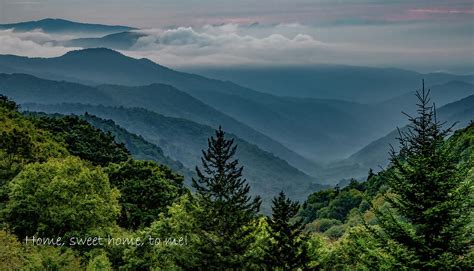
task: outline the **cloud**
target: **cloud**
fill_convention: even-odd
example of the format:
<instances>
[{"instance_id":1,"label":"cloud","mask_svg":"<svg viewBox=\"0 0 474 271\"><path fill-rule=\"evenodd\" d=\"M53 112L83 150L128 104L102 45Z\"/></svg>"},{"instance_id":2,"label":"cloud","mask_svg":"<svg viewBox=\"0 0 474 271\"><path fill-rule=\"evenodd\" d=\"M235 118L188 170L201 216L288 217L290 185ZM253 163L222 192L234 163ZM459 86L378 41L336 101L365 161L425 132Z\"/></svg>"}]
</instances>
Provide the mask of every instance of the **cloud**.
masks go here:
<instances>
[{"instance_id":1,"label":"cloud","mask_svg":"<svg viewBox=\"0 0 474 271\"><path fill-rule=\"evenodd\" d=\"M303 32L295 31L298 25L289 25L263 26L247 25L241 26L234 24L225 24L217 26L207 25L199 28L185 27L164 30L153 29L138 31L148 36L139 38L135 45L124 53L138 57L147 57L161 63L175 66L210 65L241 65L245 64L268 65L272 63L281 65L299 63L297 62L308 63L312 50L322 49L328 46L311 35ZM292 31L278 31L293 27Z\"/></svg>"},{"instance_id":2,"label":"cloud","mask_svg":"<svg viewBox=\"0 0 474 271\"><path fill-rule=\"evenodd\" d=\"M320 27L296 23L274 24L264 24L252 23L242 25L231 23L214 25L209 24L198 27L176 27L160 29L145 29L136 31L147 35L139 38L129 50L121 50L126 55L137 58L147 58L160 64L174 68L200 67L245 66L307 66L319 64L345 64L367 66L384 66L399 67L420 70L448 70L458 67L469 67L467 72L472 72L472 48L473 44L472 30L469 26L452 24L435 25L429 24L410 24L359 26ZM22 33L3 30L0 34L0 54L13 54L34 57L48 57L59 56L67 52L79 48L68 48L61 46L62 42L76 37L65 35L51 35L38 30Z\"/></svg>"},{"instance_id":3,"label":"cloud","mask_svg":"<svg viewBox=\"0 0 474 271\"><path fill-rule=\"evenodd\" d=\"M425 24L362 26L338 27L317 27L295 23L270 25L252 24L241 25L233 24L205 25L199 28L183 27L168 29L152 29L141 31L149 36L140 38L131 50L123 51L124 54L139 58L148 58L161 64L177 68L184 68L192 66L288 66L292 65L303 66L321 64L341 64L402 67L413 69L449 69L456 65L471 66L472 58L466 57L472 55L472 39L469 43L469 29L462 30L456 25L446 25L442 27ZM458 31L466 31L467 35Z\"/></svg>"},{"instance_id":4,"label":"cloud","mask_svg":"<svg viewBox=\"0 0 474 271\"><path fill-rule=\"evenodd\" d=\"M69 51L77 48L66 48L58 45L58 41L69 39L69 36L53 36L38 30L29 32L17 33L10 30L0 30L0 54L9 54L33 57L50 57L59 56Z\"/></svg>"},{"instance_id":5,"label":"cloud","mask_svg":"<svg viewBox=\"0 0 474 271\"><path fill-rule=\"evenodd\" d=\"M408 11L415 13L434 14L474 14L474 9L463 9L465 10L458 9L442 8L438 8L434 9L433 8L429 9L412 9Z\"/></svg>"}]
</instances>

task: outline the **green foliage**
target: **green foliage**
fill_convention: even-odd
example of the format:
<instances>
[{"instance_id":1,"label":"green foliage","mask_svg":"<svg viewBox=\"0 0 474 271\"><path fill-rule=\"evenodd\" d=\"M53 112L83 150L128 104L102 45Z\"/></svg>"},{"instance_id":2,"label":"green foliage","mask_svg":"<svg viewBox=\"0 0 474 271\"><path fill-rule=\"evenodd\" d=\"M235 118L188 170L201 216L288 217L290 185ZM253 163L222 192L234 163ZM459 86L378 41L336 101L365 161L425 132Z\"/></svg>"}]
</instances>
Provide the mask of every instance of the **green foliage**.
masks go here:
<instances>
[{"instance_id":1,"label":"green foliage","mask_svg":"<svg viewBox=\"0 0 474 271\"><path fill-rule=\"evenodd\" d=\"M337 195L328 205L325 209L320 210L321 216L327 218L337 219L341 221L344 221L349 213L353 208L357 208L360 204L363 197L361 192L355 189L351 189L342 192Z\"/></svg>"},{"instance_id":2,"label":"green foliage","mask_svg":"<svg viewBox=\"0 0 474 271\"><path fill-rule=\"evenodd\" d=\"M22 169L28 163L38 161L45 161L51 157L64 157L68 152L61 144L52 139L52 135L48 132L37 129L30 121L17 111L18 107L14 102L9 100L4 96L0 96L0 210L3 210L5 205L8 200L8 184Z\"/></svg>"},{"instance_id":3,"label":"green foliage","mask_svg":"<svg viewBox=\"0 0 474 271\"><path fill-rule=\"evenodd\" d=\"M95 165L105 166L111 163L126 161L130 154L123 144L116 143L114 137L109 133L105 133L89 124L87 121L83 120L76 116L58 116L54 117L42 116L34 116L32 120L38 128L49 131L55 135L57 140L64 143L71 154L91 162Z\"/></svg>"},{"instance_id":4,"label":"green foliage","mask_svg":"<svg viewBox=\"0 0 474 271\"><path fill-rule=\"evenodd\" d=\"M465 244L472 244L472 218L469 225L468 215L472 215L472 191L474 176L474 127L472 123L466 128L457 131L445 141L442 131L434 120L434 112L431 116L433 122L429 122L430 109L428 105L425 111L425 131L421 133L429 140L422 140L419 132L424 130L414 125L417 130L411 134L405 134L404 141L415 135L415 143L425 142L425 153L408 151L411 144L403 144L400 154L394 155L392 166L376 174L370 170L367 182L359 183L353 181L344 189L332 189L316 192L310 195L299 214L308 223L305 228L307 232L325 232L321 234L313 234L319 242L325 243L316 253L320 259L312 258L311 267L326 270L381 270L434 269L468 269L473 266L472 256L474 251ZM443 239L444 245L431 241L428 248L426 238L428 231L437 231L438 239ZM412 208L411 215L407 216L397 210L401 208ZM423 260L420 252L432 254L430 260ZM325 220L328 217L338 217L338 219ZM458 249L458 254L452 252Z\"/></svg>"},{"instance_id":5,"label":"green foliage","mask_svg":"<svg viewBox=\"0 0 474 271\"><path fill-rule=\"evenodd\" d=\"M299 216L303 218L306 223L319 219L335 219L343 223L347 218L351 210L359 207L363 200L366 188L366 184L361 184L355 181L351 181L351 183L346 187L342 189L335 188L316 192L310 195L304 205L304 208L300 211Z\"/></svg>"},{"instance_id":6,"label":"green foliage","mask_svg":"<svg viewBox=\"0 0 474 271\"><path fill-rule=\"evenodd\" d=\"M105 133L110 133L113 135L116 142L124 144L127 149L133 156L136 160L151 160L163 165L170 167L174 171L179 173L189 178L194 175L192 171L184 167L182 163L174 160L165 155L162 149L156 145L147 141L141 136L131 133L119 126L112 120L105 120L87 113L80 117L83 118L95 127L100 129Z\"/></svg>"},{"instance_id":7,"label":"green foliage","mask_svg":"<svg viewBox=\"0 0 474 271\"><path fill-rule=\"evenodd\" d=\"M137 232L137 236L145 241L144 246L138 247L131 247L126 250L124 256L125 263L120 268L124 270L191 270L202 263L198 253L198 248L201 244L199 235L195 231L198 224L195 214L198 208L193 201L190 194L184 194L179 201L170 206L166 212L161 214L159 218L151 226ZM153 241L150 244L150 237Z\"/></svg>"},{"instance_id":8,"label":"green foliage","mask_svg":"<svg viewBox=\"0 0 474 271\"><path fill-rule=\"evenodd\" d=\"M345 231L345 226L343 225L333 225L335 226L331 226L324 234L331 239L337 239L343 236L343 235Z\"/></svg>"},{"instance_id":9,"label":"green foliage","mask_svg":"<svg viewBox=\"0 0 474 271\"><path fill-rule=\"evenodd\" d=\"M33 163L26 166L9 184L9 200L6 207L6 220L13 231L20 237L38 235L47 237L70 236L74 235L81 236L95 231L99 231L114 224L115 219L119 212L118 197L120 192L111 188L106 174L99 168L92 168L78 158L68 157L64 159L51 159L44 163Z\"/></svg>"},{"instance_id":10,"label":"green foliage","mask_svg":"<svg viewBox=\"0 0 474 271\"><path fill-rule=\"evenodd\" d=\"M1 96L0 109L0 150L10 157L14 156L18 159L25 160L23 162L44 161L51 157L62 157L67 153L66 149L59 143L55 141L50 133L36 128L31 121L27 119L17 111L17 107L14 102L10 101L3 96Z\"/></svg>"},{"instance_id":11,"label":"green foliage","mask_svg":"<svg viewBox=\"0 0 474 271\"><path fill-rule=\"evenodd\" d=\"M288 199L284 193L280 192L279 196L273 199L272 216L268 221L270 237L269 244L265 249L265 254L263 258L263 264L271 270L290 270L305 269L309 261L305 239L302 233L302 219L292 223L290 221L297 213L299 208L299 204Z\"/></svg>"},{"instance_id":12,"label":"green foliage","mask_svg":"<svg viewBox=\"0 0 474 271\"><path fill-rule=\"evenodd\" d=\"M322 232L322 233L326 231L333 226L337 226L342 224L341 220L333 219L321 218L323 219L318 219L308 224L306 224L305 229L306 232Z\"/></svg>"},{"instance_id":13,"label":"green foliage","mask_svg":"<svg viewBox=\"0 0 474 271\"><path fill-rule=\"evenodd\" d=\"M22 267L25 260L23 254L23 249L20 242L18 242L17 237L4 231L5 230L0 230L0 270L17 270Z\"/></svg>"},{"instance_id":14,"label":"green foliage","mask_svg":"<svg viewBox=\"0 0 474 271\"><path fill-rule=\"evenodd\" d=\"M142 108L133 108L98 106L78 104L61 104L59 105L28 105L30 109L45 112L60 112L66 114L74 113L80 115L88 112L104 119L113 119L115 123L130 132L141 136L149 142L159 147L174 160L182 162L185 167L193 169L196 165L200 165L201 150L206 147L207 139L215 133L213 128L184 119L168 117ZM311 177L296 169L284 160L269 152L265 151L259 146L251 144L233 134L226 134L230 138L234 138L239 147L236 157L245 168L244 175L252 189L252 195L261 195L263 202L261 212L270 214L271 198L283 189L288 195L297 200L303 200L306 193L327 187L316 184ZM187 180L194 176L194 175L185 175Z\"/></svg>"},{"instance_id":15,"label":"green foliage","mask_svg":"<svg viewBox=\"0 0 474 271\"><path fill-rule=\"evenodd\" d=\"M69 270L73 271L77 270L81 270L80 258L69 248L62 248L46 246L31 246L22 244L17 240L16 236L8 233L6 231L0 230L0 270Z\"/></svg>"},{"instance_id":16,"label":"green foliage","mask_svg":"<svg viewBox=\"0 0 474 271\"><path fill-rule=\"evenodd\" d=\"M470 125L463 129L457 130L447 141L444 147L447 150L452 153L457 163L468 168L474 166L474 122L471 122Z\"/></svg>"},{"instance_id":17,"label":"green foliage","mask_svg":"<svg viewBox=\"0 0 474 271\"><path fill-rule=\"evenodd\" d=\"M409 270L401 264L393 257L385 251L377 246L377 242L363 226L358 226L353 228L352 228L341 238L335 242L328 245L328 250L320 254L324 256L315 264L321 270L404 270ZM386 243L394 248L394 250L397 250L396 244L390 243Z\"/></svg>"},{"instance_id":18,"label":"green foliage","mask_svg":"<svg viewBox=\"0 0 474 271\"><path fill-rule=\"evenodd\" d=\"M320 210L328 206L331 200L337 196L335 189L325 189L327 190L318 191L308 196L308 198L303 205L303 207L299 214L299 216L303 217L305 222L308 223L316 219L320 218Z\"/></svg>"},{"instance_id":19,"label":"green foliage","mask_svg":"<svg viewBox=\"0 0 474 271\"><path fill-rule=\"evenodd\" d=\"M106 170L111 184L119 189L121 194L119 201L121 208L121 214L117 221L119 225L128 229L136 229L150 225L153 221L157 219L159 214L166 210L166 207L172 204L177 198L183 194L184 190L182 177L174 173L168 168L157 164L151 161L140 161L129 159L128 161L118 164L111 164Z\"/></svg>"},{"instance_id":20,"label":"green foliage","mask_svg":"<svg viewBox=\"0 0 474 271\"><path fill-rule=\"evenodd\" d=\"M422 103L419 117L412 119L412 132L402 135L400 153L393 154L391 167L376 174L371 170L366 182L351 180L347 186L312 193L298 212L298 205L282 194L274 200L272 219L257 216L260 200L250 196L250 189L235 158L236 150L233 140L227 140L221 129L208 142L208 150L203 153L203 166L197 169L198 178L194 180L195 196L183 187L183 179L165 167L152 162L132 160L123 145L132 148L132 154L167 163L161 149L107 121L88 115L83 117L108 133L103 133L79 117L54 117L23 116L14 102L0 95L0 207L4 227L18 236L0 229L0 270L207 270L240 269L259 270L265 267L274 270L310 269L319 270L452 270L470 270L474 264L472 244L472 190L474 178L474 124L458 131L445 141L445 133L436 122L430 108ZM137 129L147 127L146 134L167 146L167 153L181 143L181 155L191 157L207 130L197 124L170 131L171 125L155 126L168 120L172 124L185 121L147 115ZM28 234L47 237L98 236L108 235L114 238L139 238L144 241L143 246L109 245L84 251L76 247L29 246L18 242ZM251 165L252 176L277 169L289 173L286 163L273 163L268 154L236 138L244 162ZM262 181L251 182L261 191ZM277 187L273 186L264 191L270 193ZM147 113L136 108L133 113ZM280 180L285 180L287 175L279 175ZM279 174L276 170L270 178Z\"/></svg>"},{"instance_id":21,"label":"green foliage","mask_svg":"<svg viewBox=\"0 0 474 271\"><path fill-rule=\"evenodd\" d=\"M87 262L89 263L94 260L95 257L99 257L98 261L105 264L105 257L101 256L104 252L107 257L107 259L115 271L121 266L125 265L125 258L124 260L125 251L134 246L127 243L127 240L133 240L137 236L136 232L130 231L120 227L113 227L107 230L107 239L114 240L123 240L123 242L104 242L104 245L101 247L95 247L91 250L86 252L83 257L83 262Z\"/></svg>"},{"instance_id":22,"label":"green foliage","mask_svg":"<svg viewBox=\"0 0 474 271\"><path fill-rule=\"evenodd\" d=\"M18 109L18 105L13 101L12 101L7 97L1 94L0 95L0 107L4 108L10 111L17 111Z\"/></svg>"},{"instance_id":23,"label":"green foliage","mask_svg":"<svg viewBox=\"0 0 474 271\"><path fill-rule=\"evenodd\" d=\"M417 117L409 117L410 124L408 132L402 132L399 139L401 148L399 153L392 152L390 176L386 179L391 192L384 198L392 207L381 211L375 210L381 231L373 230L382 247L389 241L395 243L404 249L405 253L401 254L394 250L392 245L387 248L390 253L395 256L408 268L429 270L450 269L467 269L465 258L473 241L471 231L468 227L474 205L472 197L474 178L467 176L466 165L459 167L455 157L449 148L444 148L444 138L450 130L443 130L440 123L436 119L435 108L429 105L429 92L425 93L424 84L422 91L417 94L419 101ZM468 163L469 169L473 168L474 164Z\"/></svg>"},{"instance_id":24,"label":"green foliage","mask_svg":"<svg viewBox=\"0 0 474 271\"><path fill-rule=\"evenodd\" d=\"M249 247L247 251L245 256L248 260L244 269L251 270L258 270L262 268L262 264L266 254L265 250L269 244L270 232L269 234L268 218L265 216L260 216L247 227L253 231L250 233L251 237L254 241Z\"/></svg>"},{"instance_id":25,"label":"green foliage","mask_svg":"<svg viewBox=\"0 0 474 271\"><path fill-rule=\"evenodd\" d=\"M238 161L233 159L237 148L234 144L234 139L225 139L225 133L219 128L215 133L215 137L211 137L208 141L208 150L203 152L202 169L196 168L198 179L193 179L193 186L196 190L196 195L200 210L197 214L198 220L197 229L202 242L198 249L200 268L212 269L235 268L243 268L245 261L245 253L253 241L252 230L248 227L256 217L262 200L258 197L252 199L249 195L250 187L242 176L243 167L239 167Z\"/></svg>"},{"instance_id":26,"label":"green foliage","mask_svg":"<svg viewBox=\"0 0 474 271\"><path fill-rule=\"evenodd\" d=\"M49 270L62 271L60 270L74 271L82 269L80 259L72 249L68 248L60 248L48 246L39 247L33 248L28 256L29 263L25 269L30 270Z\"/></svg>"},{"instance_id":27,"label":"green foliage","mask_svg":"<svg viewBox=\"0 0 474 271\"><path fill-rule=\"evenodd\" d=\"M98 251L92 251L90 252L94 254L93 255L89 261L86 268L86 271L109 271L113 270L112 265L108 258L104 250L100 250Z\"/></svg>"}]
</instances>

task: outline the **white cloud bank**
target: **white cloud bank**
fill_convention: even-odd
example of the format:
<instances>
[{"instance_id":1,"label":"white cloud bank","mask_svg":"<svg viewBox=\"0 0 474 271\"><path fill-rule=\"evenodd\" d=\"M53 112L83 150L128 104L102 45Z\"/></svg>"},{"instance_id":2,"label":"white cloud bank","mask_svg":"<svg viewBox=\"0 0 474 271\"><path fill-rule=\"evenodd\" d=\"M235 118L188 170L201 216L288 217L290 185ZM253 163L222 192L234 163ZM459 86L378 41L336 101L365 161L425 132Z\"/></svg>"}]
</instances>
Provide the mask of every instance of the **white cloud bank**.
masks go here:
<instances>
[{"instance_id":1,"label":"white cloud bank","mask_svg":"<svg viewBox=\"0 0 474 271\"><path fill-rule=\"evenodd\" d=\"M221 66L245 65L264 66L312 65L324 63L378 66L386 66L410 68L421 70L449 70L453 67L472 67L473 59L472 49L473 43L472 35L458 35L454 39L449 33L469 30L458 29L456 25L433 31L429 26L419 25L339 27L319 28L295 23L293 24L263 25L249 25L225 24L216 26L210 25L199 27L179 27L167 29L147 29L138 31L148 35L138 39L132 48L121 52L127 55L138 58L148 58L160 64L172 67ZM68 51L78 49L62 47L61 42L75 37L60 35L52 35L38 31L18 33L3 29L0 33L0 54L11 54L27 56L49 57L61 55ZM445 35L440 35L440 31L445 32Z\"/></svg>"},{"instance_id":2,"label":"white cloud bank","mask_svg":"<svg viewBox=\"0 0 474 271\"><path fill-rule=\"evenodd\" d=\"M159 62L174 66L205 65L236 65L257 64L261 65L278 64L284 65L300 63L310 64L312 54L317 50L323 49L330 46L317 40L312 35L301 33L287 35L280 33L273 33L252 35L253 29L243 29L237 25L223 25L221 26L205 26L200 29L194 29L190 27L181 27L165 30L145 30L141 32L149 35L140 38L132 48L124 53L138 57L147 57Z\"/></svg>"},{"instance_id":3,"label":"white cloud bank","mask_svg":"<svg viewBox=\"0 0 474 271\"><path fill-rule=\"evenodd\" d=\"M51 35L38 30L27 32L15 32L8 30L0 30L0 54L8 54L32 57L53 57L62 55L71 50L78 49L80 48L69 48L58 46L58 41L68 40L72 36L67 36Z\"/></svg>"}]
</instances>

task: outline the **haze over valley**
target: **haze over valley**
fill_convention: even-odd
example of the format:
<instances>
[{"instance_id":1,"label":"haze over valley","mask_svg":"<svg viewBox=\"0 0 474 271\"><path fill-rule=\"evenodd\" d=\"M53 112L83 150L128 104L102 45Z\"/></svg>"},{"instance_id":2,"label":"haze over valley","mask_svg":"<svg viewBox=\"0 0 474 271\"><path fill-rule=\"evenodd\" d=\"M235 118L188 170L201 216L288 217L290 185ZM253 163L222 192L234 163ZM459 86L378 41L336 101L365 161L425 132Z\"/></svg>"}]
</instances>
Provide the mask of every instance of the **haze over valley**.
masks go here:
<instances>
[{"instance_id":1,"label":"haze over valley","mask_svg":"<svg viewBox=\"0 0 474 271\"><path fill-rule=\"evenodd\" d=\"M238 0L210 0L192 1L158 0L115 1L103 0L0 0L0 270L474 270L473 228L474 162L474 9L473 0L357 0Z\"/></svg>"},{"instance_id":2,"label":"haze over valley","mask_svg":"<svg viewBox=\"0 0 474 271\"><path fill-rule=\"evenodd\" d=\"M245 67L239 66L218 69L211 66L192 66L173 69L147 59L131 57L141 40L153 34L133 27L78 23L59 19L47 19L33 22L0 25L3 33L40 46L65 52L61 55L49 57L28 57L5 54L0 56L0 91L23 105L24 110L83 114L101 106L126 110L141 108L150 114L157 113L165 117L185 119L197 127L204 125L208 131L220 125L227 131L288 164L292 169L300 172L306 186L318 184L333 184L352 177L364 178L368 167L375 168L386 165L388 142L382 141L397 127L403 127L407 121L401 111L413 113L415 100L414 91L423 78L432 92L432 98L439 107L456 102L474 94L474 75L433 72L429 73L411 71L406 69L320 64L286 67ZM163 148L166 155L193 169L205 141L193 143L196 148L192 153L184 154L178 149L187 147L177 140L174 148L164 148L164 139L157 140L151 127L137 126L137 122L123 123L116 110L108 113L92 113L98 116L115 121L124 128ZM455 119L465 125L473 116L461 110ZM167 44L171 29L166 31L157 42ZM297 177L292 177L286 185L297 182ZM381 145L379 149L368 151L375 144ZM62 104L74 104L74 111ZM250 176L257 179L265 173ZM277 190L285 186L283 179ZM304 192L297 197L305 197Z\"/></svg>"}]
</instances>

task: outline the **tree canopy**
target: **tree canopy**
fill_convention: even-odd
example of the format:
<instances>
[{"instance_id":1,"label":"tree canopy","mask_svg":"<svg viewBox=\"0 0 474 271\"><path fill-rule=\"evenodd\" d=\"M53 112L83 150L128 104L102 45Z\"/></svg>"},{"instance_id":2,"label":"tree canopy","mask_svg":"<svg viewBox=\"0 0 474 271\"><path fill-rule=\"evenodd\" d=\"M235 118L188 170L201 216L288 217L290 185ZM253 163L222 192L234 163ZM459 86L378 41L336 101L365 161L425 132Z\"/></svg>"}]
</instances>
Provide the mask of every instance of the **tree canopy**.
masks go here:
<instances>
[{"instance_id":1,"label":"tree canopy","mask_svg":"<svg viewBox=\"0 0 474 271\"><path fill-rule=\"evenodd\" d=\"M121 213L118 220L119 225L128 229L136 229L147 226L157 219L159 214L166 210L174 201L182 195L185 190L183 186L183 177L174 173L168 168L151 161L140 161L129 159L128 161L117 164L111 164L106 170L111 184L120 190L121 196L119 200L121 207Z\"/></svg>"},{"instance_id":2,"label":"tree canopy","mask_svg":"<svg viewBox=\"0 0 474 271\"><path fill-rule=\"evenodd\" d=\"M202 169L196 168L198 178L193 180L193 186L196 190L196 197L201 210L198 214L198 229L200 233L202 243L199 247L198 252L200 256L202 268L210 269L235 268L242 268L245 264L245 253L252 243L251 236L251 229L247 228L256 217L260 207L261 201L259 197L253 198L249 195L250 187L247 182L242 176L243 167L239 166L239 162L233 158L237 149L233 139L226 139L224 131L220 128L215 133L215 137L211 137L208 141L208 149L203 151L202 164Z\"/></svg>"},{"instance_id":3,"label":"tree canopy","mask_svg":"<svg viewBox=\"0 0 474 271\"><path fill-rule=\"evenodd\" d=\"M119 191L110 186L107 176L102 169L91 167L77 157L68 157L63 159L57 159L53 158L43 163L38 162L26 165L24 169L9 183L9 200L5 209L6 220L10 228L21 238L28 236L38 235L47 237L68 236L81 236L95 232L97 233L113 225L116 218L119 213L119 206L118 201Z\"/></svg>"}]
</instances>

